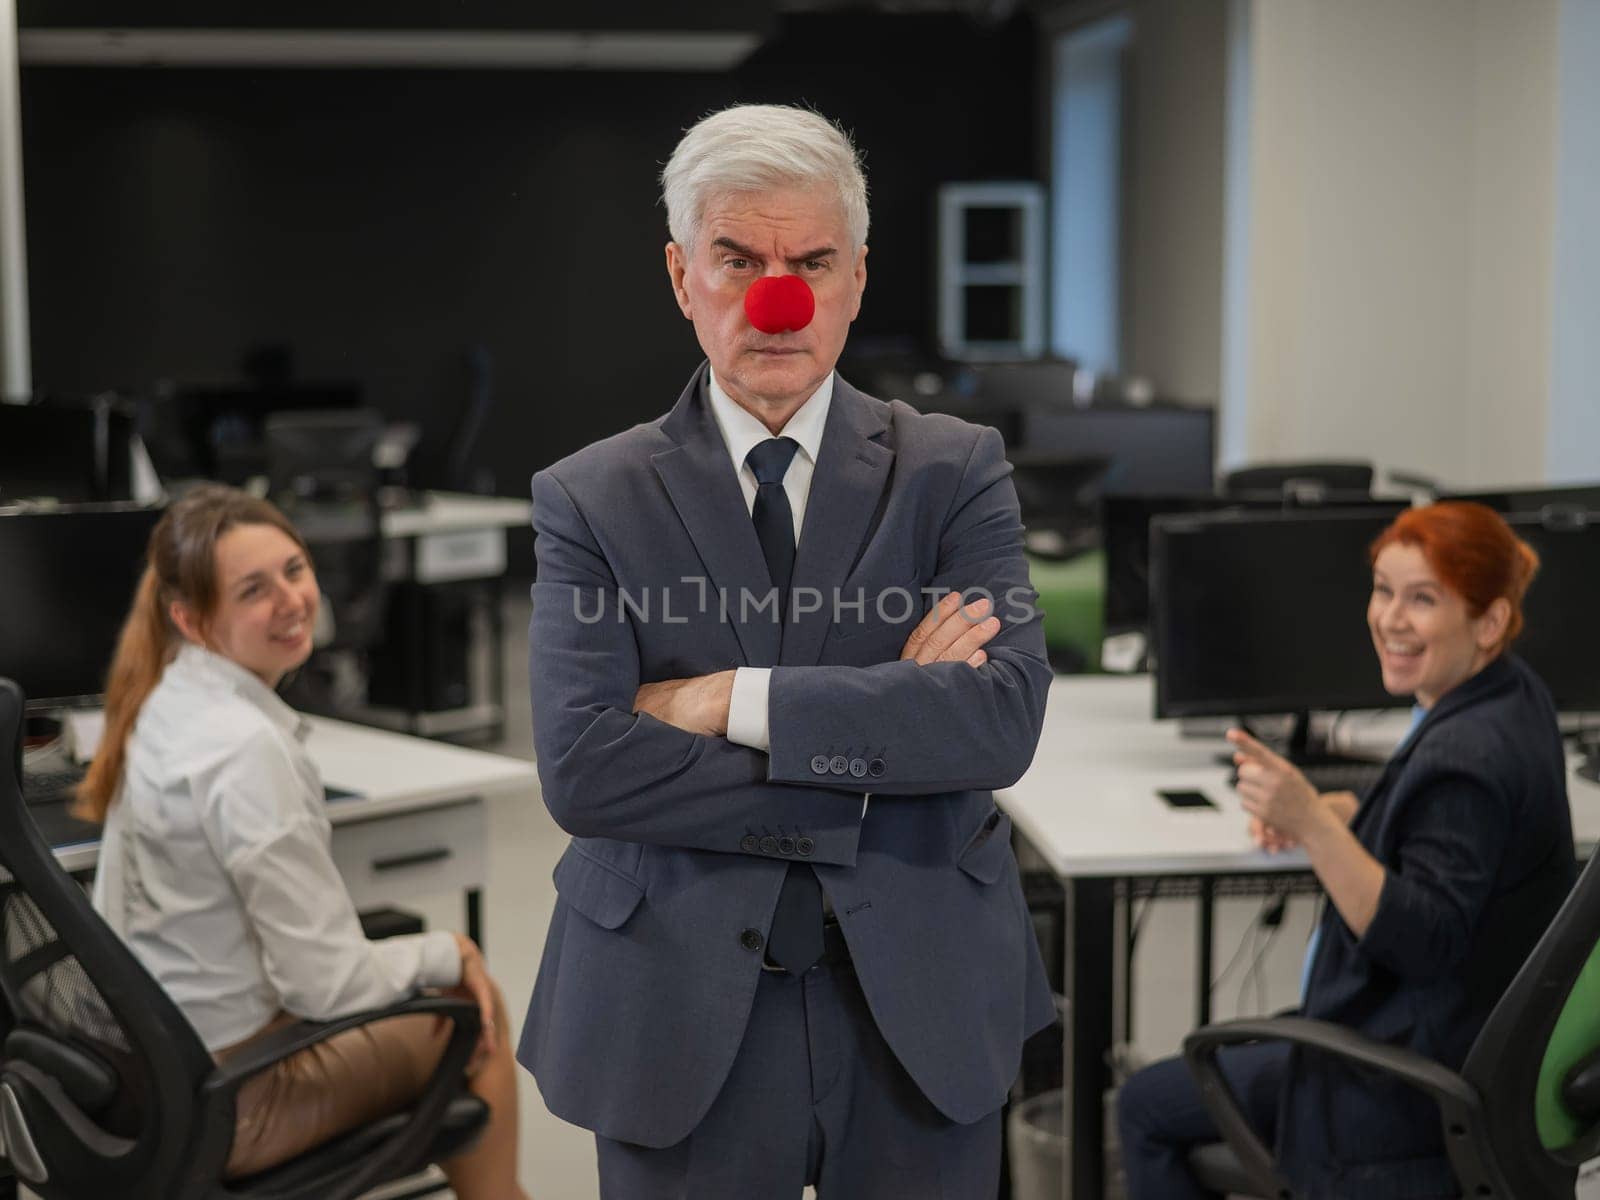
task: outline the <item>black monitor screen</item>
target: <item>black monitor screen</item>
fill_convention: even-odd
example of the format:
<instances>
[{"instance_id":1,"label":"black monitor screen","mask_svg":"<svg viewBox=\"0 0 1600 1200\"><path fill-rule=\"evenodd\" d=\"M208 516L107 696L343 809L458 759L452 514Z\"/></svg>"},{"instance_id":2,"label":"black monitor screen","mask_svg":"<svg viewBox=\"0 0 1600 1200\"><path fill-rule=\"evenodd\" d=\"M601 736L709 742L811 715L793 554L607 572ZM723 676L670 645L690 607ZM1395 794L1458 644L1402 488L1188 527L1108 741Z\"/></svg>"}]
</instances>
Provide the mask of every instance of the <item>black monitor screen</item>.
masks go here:
<instances>
[{"instance_id":1,"label":"black monitor screen","mask_svg":"<svg viewBox=\"0 0 1600 1200\"><path fill-rule=\"evenodd\" d=\"M1483 504L1503 514L1539 514L1548 509L1583 511L1600 511L1600 483L1540 488L1505 489L1474 492L1454 492L1442 494L1439 499L1471 501Z\"/></svg>"},{"instance_id":2,"label":"black monitor screen","mask_svg":"<svg viewBox=\"0 0 1600 1200\"><path fill-rule=\"evenodd\" d=\"M1267 515L1255 513L1160 517L1151 526L1151 595L1158 717L1389 707L1408 702L1385 693L1365 620L1372 582L1367 548L1393 517L1387 513L1305 513Z\"/></svg>"},{"instance_id":3,"label":"black monitor screen","mask_svg":"<svg viewBox=\"0 0 1600 1200\"><path fill-rule=\"evenodd\" d=\"M142 568L148 537L160 510L128 507L105 507L0 515L0 671L0 675L14 679L31 701L100 694L110 659Z\"/></svg>"},{"instance_id":4,"label":"black monitor screen","mask_svg":"<svg viewBox=\"0 0 1600 1200\"><path fill-rule=\"evenodd\" d=\"M1545 680L1559 708L1565 711L1600 711L1600 622L1596 618L1596 601L1600 596L1600 511L1580 523L1557 522L1550 528L1531 518L1510 518L1514 529L1540 554L1541 567L1524 600L1525 629L1512 648Z\"/></svg>"},{"instance_id":5,"label":"black monitor screen","mask_svg":"<svg viewBox=\"0 0 1600 1200\"><path fill-rule=\"evenodd\" d=\"M1214 491L1214 414L1212 409L1171 405L1146 408L1031 408L1025 413L1021 449L1014 461L1025 462L1037 456L1105 459L1107 464L1100 486L1103 494L1163 493L1202 494Z\"/></svg>"},{"instance_id":6,"label":"black monitor screen","mask_svg":"<svg viewBox=\"0 0 1600 1200\"><path fill-rule=\"evenodd\" d=\"M96 414L88 409L34 405L0 404L0 506L39 497L78 503L101 498L97 475Z\"/></svg>"},{"instance_id":7,"label":"black monitor screen","mask_svg":"<svg viewBox=\"0 0 1600 1200\"><path fill-rule=\"evenodd\" d=\"M1409 507L1405 502L1337 494L1315 504L1293 496L1273 495L1220 497L1173 495L1106 496L1101 505L1102 541L1105 559L1104 628L1109 633L1147 630L1150 623L1150 523L1155 517L1189 513L1253 511L1271 513L1357 509L1390 518Z\"/></svg>"}]
</instances>

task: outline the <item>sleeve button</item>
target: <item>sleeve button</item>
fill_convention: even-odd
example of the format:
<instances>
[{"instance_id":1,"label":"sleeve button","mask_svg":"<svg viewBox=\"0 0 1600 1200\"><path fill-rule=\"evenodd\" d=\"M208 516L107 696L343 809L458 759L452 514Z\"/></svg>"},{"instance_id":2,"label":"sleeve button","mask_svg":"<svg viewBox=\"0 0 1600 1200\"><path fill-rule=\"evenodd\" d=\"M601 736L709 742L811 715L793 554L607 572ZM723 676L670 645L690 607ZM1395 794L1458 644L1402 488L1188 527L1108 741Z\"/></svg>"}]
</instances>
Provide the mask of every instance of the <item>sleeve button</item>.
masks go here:
<instances>
[{"instance_id":1,"label":"sleeve button","mask_svg":"<svg viewBox=\"0 0 1600 1200\"><path fill-rule=\"evenodd\" d=\"M770 855L776 853L778 846L778 840L774 837L769 835L759 839L759 848L762 853Z\"/></svg>"},{"instance_id":2,"label":"sleeve button","mask_svg":"<svg viewBox=\"0 0 1600 1200\"><path fill-rule=\"evenodd\" d=\"M849 766L849 773L856 778L861 778L867 775L868 769L868 763L863 759L858 757L850 759Z\"/></svg>"},{"instance_id":3,"label":"sleeve button","mask_svg":"<svg viewBox=\"0 0 1600 1200\"><path fill-rule=\"evenodd\" d=\"M829 760L829 770L833 775L841 776L847 773L849 768L849 762L847 758L841 755L836 755Z\"/></svg>"},{"instance_id":4,"label":"sleeve button","mask_svg":"<svg viewBox=\"0 0 1600 1200\"><path fill-rule=\"evenodd\" d=\"M743 948L752 952L761 950L765 941L760 932L753 928L746 928L740 935L740 943Z\"/></svg>"},{"instance_id":5,"label":"sleeve button","mask_svg":"<svg viewBox=\"0 0 1600 1200\"><path fill-rule=\"evenodd\" d=\"M803 836L797 839L795 848L798 854L803 857L808 857L814 852L815 846L813 839Z\"/></svg>"},{"instance_id":6,"label":"sleeve button","mask_svg":"<svg viewBox=\"0 0 1600 1200\"><path fill-rule=\"evenodd\" d=\"M881 758L873 758L868 764L868 774L874 778L878 778L884 775L886 771L886 766L885 761Z\"/></svg>"},{"instance_id":7,"label":"sleeve button","mask_svg":"<svg viewBox=\"0 0 1600 1200\"><path fill-rule=\"evenodd\" d=\"M812 758L810 762L811 769L815 775L825 775L829 773L829 760L827 756L817 755Z\"/></svg>"},{"instance_id":8,"label":"sleeve button","mask_svg":"<svg viewBox=\"0 0 1600 1200\"><path fill-rule=\"evenodd\" d=\"M741 852L749 853L757 852L759 840L754 834L744 836L741 840L740 845Z\"/></svg>"},{"instance_id":9,"label":"sleeve button","mask_svg":"<svg viewBox=\"0 0 1600 1200\"><path fill-rule=\"evenodd\" d=\"M794 854L796 849L796 843L794 839L789 837L784 837L779 839L777 847L780 855L789 856Z\"/></svg>"}]
</instances>

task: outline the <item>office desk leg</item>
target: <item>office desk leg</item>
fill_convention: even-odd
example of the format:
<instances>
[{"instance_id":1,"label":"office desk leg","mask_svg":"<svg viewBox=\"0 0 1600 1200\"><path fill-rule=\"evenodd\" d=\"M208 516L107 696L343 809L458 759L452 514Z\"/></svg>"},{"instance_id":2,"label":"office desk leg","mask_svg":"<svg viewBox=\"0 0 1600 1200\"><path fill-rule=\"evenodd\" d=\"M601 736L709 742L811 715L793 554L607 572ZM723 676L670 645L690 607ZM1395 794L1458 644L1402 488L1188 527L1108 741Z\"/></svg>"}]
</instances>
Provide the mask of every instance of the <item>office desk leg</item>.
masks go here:
<instances>
[{"instance_id":1,"label":"office desk leg","mask_svg":"<svg viewBox=\"0 0 1600 1200\"><path fill-rule=\"evenodd\" d=\"M1063 1039L1064 1120L1068 1138L1068 1169L1063 1180L1064 1200L1100 1200L1104 1193L1103 1132L1103 1096L1110 1083L1108 1057L1113 1035L1114 914L1116 910L1113 879L1070 879L1065 881L1064 989L1067 1002L1066 1035Z\"/></svg>"},{"instance_id":2,"label":"office desk leg","mask_svg":"<svg viewBox=\"0 0 1600 1200\"><path fill-rule=\"evenodd\" d=\"M1211 1022L1213 965L1215 888L1212 877L1203 877L1198 881L1197 978L1198 991L1197 1002L1197 1026L1205 1026Z\"/></svg>"},{"instance_id":3,"label":"office desk leg","mask_svg":"<svg viewBox=\"0 0 1600 1200\"><path fill-rule=\"evenodd\" d=\"M467 934L481 949L483 946L483 937L481 907L482 892L480 888L469 888L466 893Z\"/></svg>"}]
</instances>

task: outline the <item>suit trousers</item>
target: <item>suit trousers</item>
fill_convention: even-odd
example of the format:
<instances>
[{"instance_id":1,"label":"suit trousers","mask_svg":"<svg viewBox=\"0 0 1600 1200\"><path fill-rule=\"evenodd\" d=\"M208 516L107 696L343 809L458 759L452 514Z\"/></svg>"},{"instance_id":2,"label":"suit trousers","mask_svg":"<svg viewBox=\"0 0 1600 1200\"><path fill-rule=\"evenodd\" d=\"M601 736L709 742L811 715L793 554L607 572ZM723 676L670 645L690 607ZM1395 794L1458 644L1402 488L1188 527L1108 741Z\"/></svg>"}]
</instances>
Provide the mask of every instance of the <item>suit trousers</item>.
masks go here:
<instances>
[{"instance_id":1,"label":"suit trousers","mask_svg":"<svg viewBox=\"0 0 1600 1200\"><path fill-rule=\"evenodd\" d=\"M1132 1076L1121 1088L1117 1104L1122 1161L1130 1200L1209 1200L1215 1195L1201 1189L1187 1167L1187 1155L1197 1146L1222 1140L1183 1058L1169 1058L1155 1063ZM1280 1093L1291 1049L1284 1043L1262 1043L1221 1049L1216 1059L1248 1122L1269 1147L1274 1143Z\"/></svg>"},{"instance_id":2,"label":"suit trousers","mask_svg":"<svg viewBox=\"0 0 1600 1200\"><path fill-rule=\"evenodd\" d=\"M1001 1126L998 1110L967 1126L951 1122L924 1097L878 1031L850 963L818 963L798 978L785 972L763 971L744 1036L727 1080L705 1116L685 1140L660 1150L597 1137L601 1198L611 1200L798 1200L806 1184L817 1187L818 1200L993 1200L998 1188Z\"/></svg>"}]
</instances>

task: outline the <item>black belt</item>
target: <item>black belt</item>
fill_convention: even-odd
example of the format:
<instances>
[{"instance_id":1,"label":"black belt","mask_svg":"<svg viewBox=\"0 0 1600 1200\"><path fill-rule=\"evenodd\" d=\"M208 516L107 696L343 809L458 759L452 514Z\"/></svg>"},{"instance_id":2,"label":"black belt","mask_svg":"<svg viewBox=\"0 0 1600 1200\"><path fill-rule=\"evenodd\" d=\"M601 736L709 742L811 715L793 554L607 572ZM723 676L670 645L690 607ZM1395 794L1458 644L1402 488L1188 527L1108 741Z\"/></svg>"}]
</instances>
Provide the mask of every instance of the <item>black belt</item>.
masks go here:
<instances>
[{"instance_id":1,"label":"black belt","mask_svg":"<svg viewBox=\"0 0 1600 1200\"><path fill-rule=\"evenodd\" d=\"M847 944L839 923L835 918L830 917L824 920L823 931L823 952L816 965L848 965L851 961ZM771 972L789 974L785 968L772 961L770 957L764 957L763 970Z\"/></svg>"}]
</instances>

